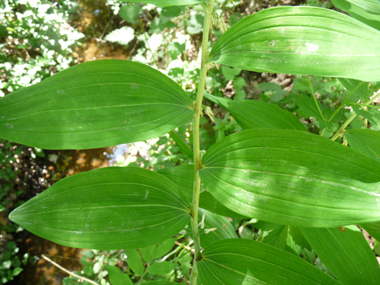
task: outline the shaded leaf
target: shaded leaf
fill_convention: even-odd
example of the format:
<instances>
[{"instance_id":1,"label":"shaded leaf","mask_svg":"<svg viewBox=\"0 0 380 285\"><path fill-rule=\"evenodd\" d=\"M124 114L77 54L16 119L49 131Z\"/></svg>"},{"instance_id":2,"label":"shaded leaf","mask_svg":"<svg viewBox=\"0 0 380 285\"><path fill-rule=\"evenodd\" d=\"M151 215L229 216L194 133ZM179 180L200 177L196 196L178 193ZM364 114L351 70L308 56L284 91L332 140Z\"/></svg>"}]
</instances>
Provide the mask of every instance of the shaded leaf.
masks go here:
<instances>
[{"instance_id":1,"label":"shaded leaf","mask_svg":"<svg viewBox=\"0 0 380 285\"><path fill-rule=\"evenodd\" d=\"M161 262L152 264L152 265L147 268L147 272L154 275L164 275L168 273L169 273L176 268L176 264L168 261L163 261Z\"/></svg>"},{"instance_id":2,"label":"shaded leaf","mask_svg":"<svg viewBox=\"0 0 380 285\"><path fill-rule=\"evenodd\" d=\"M192 103L187 94L172 80L158 71L139 63L121 60L98 60L77 65L63 71L35 85L19 90L0 99L0 138L44 149L85 149L103 147L153 138L161 135L188 121L194 113L189 107Z\"/></svg>"},{"instance_id":3,"label":"shaded leaf","mask_svg":"<svg viewBox=\"0 0 380 285\"><path fill-rule=\"evenodd\" d=\"M203 215L205 215L204 224L204 228L200 232L200 239L202 247L206 247L210 245L219 240L227 239L232 238L238 238L238 237L232 225L225 217L215 214L203 209L199 209L199 215L198 213L199 222L201 222Z\"/></svg>"},{"instance_id":4,"label":"shaded leaf","mask_svg":"<svg viewBox=\"0 0 380 285\"><path fill-rule=\"evenodd\" d=\"M144 266L142 258L138 250L136 249L126 249L127 261L128 265L133 271L136 275L138 275L142 276L144 273Z\"/></svg>"},{"instance_id":5,"label":"shaded leaf","mask_svg":"<svg viewBox=\"0 0 380 285\"><path fill-rule=\"evenodd\" d=\"M165 241L158 245L157 246L153 253L153 254L152 258L155 259L162 257L171 250L174 246L177 239L176 238L172 238Z\"/></svg>"},{"instance_id":6,"label":"shaded leaf","mask_svg":"<svg viewBox=\"0 0 380 285\"><path fill-rule=\"evenodd\" d=\"M104 267L107 271L109 276L110 283L113 285L133 285L133 283L128 274L122 272L118 267L109 265L105 265Z\"/></svg>"},{"instance_id":7,"label":"shaded leaf","mask_svg":"<svg viewBox=\"0 0 380 285\"><path fill-rule=\"evenodd\" d=\"M245 129L261 128L292 129L306 131L306 127L290 112L282 109L278 106L274 104L270 104L254 100L244 100L238 101L222 98L205 93L204 96L209 100L217 104L232 114L240 126Z\"/></svg>"},{"instance_id":8,"label":"shaded leaf","mask_svg":"<svg viewBox=\"0 0 380 285\"><path fill-rule=\"evenodd\" d=\"M368 83L366 83L362 81L351 79L343 78L339 78L339 80L342 84L348 91L349 101L354 102L358 102L358 100L362 100L362 102L364 102L368 100L369 94L368 87Z\"/></svg>"},{"instance_id":9,"label":"shaded leaf","mask_svg":"<svg viewBox=\"0 0 380 285\"><path fill-rule=\"evenodd\" d=\"M179 188L186 198L185 198L188 203L192 203L192 196L194 176L194 165L181 165L181 166L166 168L159 170L158 173L168 178L174 182ZM227 208L218 201L207 191L202 191L200 194L200 203L199 207L207 210L211 212L216 214L233 218L247 218Z\"/></svg>"},{"instance_id":10,"label":"shaded leaf","mask_svg":"<svg viewBox=\"0 0 380 285\"><path fill-rule=\"evenodd\" d=\"M352 148L372 158L380 159L380 135L379 131L372 130L368 129L353 129L347 130L344 135L351 148Z\"/></svg>"},{"instance_id":11,"label":"shaded leaf","mask_svg":"<svg viewBox=\"0 0 380 285\"><path fill-rule=\"evenodd\" d=\"M125 5L120 8L119 13L120 17L125 20L129 23L131 24L135 24L138 18L139 14L142 10L142 8L137 4L134 4L130 5Z\"/></svg>"},{"instance_id":12,"label":"shaded leaf","mask_svg":"<svg viewBox=\"0 0 380 285\"><path fill-rule=\"evenodd\" d=\"M377 0L367 0L363 1L357 0L332 0L333 5L338 8L346 12L356 19L376 29L380 30L380 2Z\"/></svg>"},{"instance_id":13,"label":"shaded leaf","mask_svg":"<svg viewBox=\"0 0 380 285\"><path fill-rule=\"evenodd\" d=\"M285 250L286 246L286 241L288 234L288 226L286 225L281 225L270 223L263 221L258 221L258 222L254 224L254 227L263 231L267 233L264 238L262 242L280 249Z\"/></svg>"},{"instance_id":14,"label":"shaded leaf","mask_svg":"<svg viewBox=\"0 0 380 285\"><path fill-rule=\"evenodd\" d=\"M380 222L376 222L372 223L368 223L362 224L360 225L373 237L378 241L380 241Z\"/></svg>"},{"instance_id":15,"label":"shaded leaf","mask_svg":"<svg viewBox=\"0 0 380 285\"><path fill-rule=\"evenodd\" d=\"M287 225L321 227L331 227L357 223L380 221L380 186L379 161L369 158L363 159L361 154L351 149L314 134L292 130L279 130L261 129L259 130L248 130L233 134L223 139L211 147L203 157L203 167L199 172L202 182L214 197L230 209L246 216L279 224Z\"/></svg>"},{"instance_id":16,"label":"shaded leaf","mask_svg":"<svg viewBox=\"0 0 380 285\"><path fill-rule=\"evenodd\" d=\"M380 81L380 32L346 15L332 10L315 7L299 7L283 6L260 11L241 20L220 37L214 46L209 57L209 61L230 66L258 72L301 74L330 77L332 76L357 79L367 81Z\"/></svg>"},{"instance_id":17,"label":"shaded leaf","mask_svg":"<svg viewBox=\"0 0 380 285\"><path fill-rule=\"evenodd\" d=\"M332 278L304 260L289 253L276 248L256 241L241 239L229 239L216 242L202 252L203 259L198 262L199 274L200 279L203 284L211 285L226 284L242 285L249 284L280 284L284 285L289 284L340 284Z\"/></svg>"},{"instance_id":18,"label":"shaded leaf","mask_svg":"<svg viewBox=\"0 0 380 285\"><path fill-rule=\"evenodd\" d=\"M47 190L27 202L13 211L8 217L13 221L34 234L62 245L73 247L99 249L115 249L138 248L156 244L169 238L181 231L188 222L190 218L186 204L177 193L177 186L168 179L154 172L142 168L126 167L108 167L77 174L63 179L59 181Z\"/></svg>"},{"instance_id":19,"label":"shaded leaf","mask_svg":"<svg viewBox=\"0 0 380 285\"><path fill-rule=\"evenodd\" d=\"M376 284L380 279L380 272L379 265L374 254L368 244L361 231L355 226L336 228L301 228L301 231L316 253L321 260L326 266L342 284Z\"/></svg>"}]
</instances>

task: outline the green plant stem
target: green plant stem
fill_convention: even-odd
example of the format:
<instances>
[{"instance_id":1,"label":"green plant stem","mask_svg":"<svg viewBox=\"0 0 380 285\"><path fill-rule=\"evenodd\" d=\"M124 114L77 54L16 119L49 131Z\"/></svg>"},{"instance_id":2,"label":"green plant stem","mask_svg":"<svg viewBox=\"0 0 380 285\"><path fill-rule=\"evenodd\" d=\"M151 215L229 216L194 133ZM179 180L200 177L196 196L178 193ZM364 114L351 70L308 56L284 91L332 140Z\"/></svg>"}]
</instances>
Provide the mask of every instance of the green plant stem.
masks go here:
<instances>
[{"instance_id":1,"label":"green plant stem","mask_svg":"<svg viewBox=\"0 0 380 285\"><path fill-rule=\"evenodd\" d=\"M309 76L307 76L307 77L310 87L312 95L313 98L316 106L319 112L322 119L324 119L324 117L321 110L317 100L315 94L313 90L312 84L309 78Z\"/></svg>"},{"instance_id":2,"label":"green plant stem","mask_svg":"<svg viewBox=\"0 0 380 285\"><path fill-rule=\"evenodd\" d=\"M211 25L212 15L215 0L210 0L205 10L205 14L203 30L202 47L202 54L200 78L195 106L195 114L193 120L193 142L194 164L194 177L193 194L191 212L192 220L191 220L193 240L194 240L195 253L190 283L192 285L196 285L198 276L197 261L201 259L201 251L198 224L198 213L199 203L200 187L201 181L198 172L202 165L201 160L200 152L199 129L199 124L202 107L202 103L208 66L207 62L209 33Z\"/></svg>"},{"instance_id":3,"label":"green plant stem","mask_svg":"<svg viewBox=\"0 0 380 285\"><path fill-rule=\"evenodd\" d=\"M334 141L343 134L343 132L348 125L352 122L357 115L358 114L354 113L348 118L330 140ZM371 99L363 104L360 104L363 106L371 104L374 101L379 97L380 97L380 93L379 93Z\"/></svg>"}]
</instances>

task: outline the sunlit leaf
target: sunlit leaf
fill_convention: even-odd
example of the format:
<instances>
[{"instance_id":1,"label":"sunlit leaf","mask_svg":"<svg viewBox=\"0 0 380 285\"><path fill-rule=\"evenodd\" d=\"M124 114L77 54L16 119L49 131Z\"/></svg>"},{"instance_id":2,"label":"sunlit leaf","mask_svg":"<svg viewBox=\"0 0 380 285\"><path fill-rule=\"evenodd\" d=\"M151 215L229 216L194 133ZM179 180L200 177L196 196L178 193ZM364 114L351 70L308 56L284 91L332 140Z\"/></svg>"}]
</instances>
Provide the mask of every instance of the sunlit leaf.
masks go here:
<instances>
[{"instance_id":1,"label":"sunlit leaf","mask_svg":"<svg viewBox=\"0 0 380 285\"><path fill-rule=\"evenodd\" d=\"M204 284L210 285L229 284L239 285L258 284L279 284L283 285L292 284L340 284L329 276L304 260L294 255L271 246L253 240L237 239L220 240L209 247L206 247L202 253L203 258L198 263L200 281Z\"/></svg>"},{"instance_id":2,"label":"sunlit leaf","mask_svg":"<svg viewBox=\"0 0 380 285\"><path fill-rule=\"evenodd\" d=\"M205 1L203 0L122 0L120 1L127 2L143 3L152 4L162 7L173 6L193 5L198 4L205 3Z\"/></svg>"},{"instance_id":3,"label":"sunlit leaf","mask_svg":"<svg viewBox=\"0 0 380 285\"><path fill-rule=\"evenodd\" d=\"M180 190L186 198L185 199L188 203L192 203L192 198L194 175L194 165L183 165L175 167L165 168L157 172L164 176L176 183ZM206 190L200 193L200 207L209 211L216 214L233 218L246 218L246 217L230 210L223 205L218 201Z\"/></svg>"},{"instance_id":4,"label":"sunlit leaf","mask_svg":"<svg viewBox=\"0 0 380 285\"><path fill-rule=\"evenodd\" d=\"M191 100L179 85L157 70L139 63L120 60L98 60L77 65L63 71L35 85L19 90L0 99L0 137L15 142L44 149L81 149L96 148L149 139L166 133L189 120L194 113L190 108Z\"/></svg>"},{"instance_id":5,"label":"sunlit leaf","mask_svg":"<svg viewBox=\"0 0 380 285\"><path fill-rule=\"evenodd\" d=\"M332 227L365 222L380 221L380 172L380 163L376 160L369 158L364 159L361 154L351 149L314 134L299 131L287 130L256 129L243 131L226 137L211 147L203 157L203 166L199 173L203 183L213 196L227 207L236 212L246 216L279 224L287 225L321 227Z\"/></svg>"},{"instance_id":6,"label":"sunlit leaf","mask_svg":"<svg viewBox=\"0 0 380 285\"><path fill-rule=\"evenodd\" d=\"M380 279L380 268L375 256L368 244L361 231L355 226L348 226L339 228L301 228L302 233L310 244L323 263L334 275L342 284L350 284L354 285L361 284L376 284Z\"/></svg>"},{"instance_id":7,"label":"sunlit leaf","mask_svg":"<svg viewBox=\"0 0 380 285\"><path fill-rule=\"evenodd\" d=\"M220 37L214 46L209 57L209 61L234 67L260 72L303 74L331 77L332 76L357 79L365 81L380 81L380 31L374 29L349 16L332 10L316 7L298 7L284 6L264 10L253 14L241 20Z\"/></svg>"},{"instance_id":8,"label":"sunlit leaf","mask_svg":"<svg viewBox=\"0 0 380 285\"><path fill-rule=\"evenodd\" d=\"M240 126L245 129L260 128L292 129L306 131L305 126L299 121L297 117L290 112L282 109L276 105L254 100L241 100L237 101L211 95L206 93L205 97L209 100L217 104L232 114Z\"/></svg>"},{"instance_id":9,"label":"sunlit leaf","mask_svg":"<svg viewBox=\"0 0 380 285\"><path fill-rule=\"evenodd\" d=\"M168 179L154 172L142 168L126 167L108 167L74 175L61 180L45 191L14 210L8 218L34 234L62 245L73 247L97 249L114 249L139 248L154 245L167 239L181 231L189 221L188 206L177 193L177 186Z\"/></svg>"}]
</instances>

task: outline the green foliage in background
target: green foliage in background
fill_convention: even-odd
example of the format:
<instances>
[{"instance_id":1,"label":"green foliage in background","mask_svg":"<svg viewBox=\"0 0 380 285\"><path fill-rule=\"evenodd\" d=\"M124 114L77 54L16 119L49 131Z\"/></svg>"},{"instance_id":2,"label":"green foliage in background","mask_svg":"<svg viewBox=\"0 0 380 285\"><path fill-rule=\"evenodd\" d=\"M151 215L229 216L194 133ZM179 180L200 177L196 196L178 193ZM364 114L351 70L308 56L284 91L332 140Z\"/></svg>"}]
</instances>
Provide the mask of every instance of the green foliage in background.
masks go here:
<instances>
[{"instance_id":1,"label":"green foliage in background","mask_svg":"<svg viewBox=\"0 0 380 285\"><path fill-rule=\"evenodd\" d=\"M380 31L365 21L368 5L365 1L336 1L336 6L353 16L320 7L285 6L266 9L238 21L234 16L228 29L223 12L237 5L237 1L167 1L160 2L162 9L136 3L118 6L119 15L128 25L108 34L106 40L128 45L136 38L142 44L133 61L106 60L90 62L69 68L42 82L9 94L0 100L0 135L6 139L46 149L94 148L161 137L153 146L162 151L155 162L136 161L137 166L110 167L77 174L59 181L46 191L22 205L10 214L10 219L33 233L63 245L91 249L82 253L83 274L104 284L107 273L111 284L170 284L190 281L190 284L373 284L380 280L380 269L375 256L357 225L378 239L380 218L380 144L378 132L379 113L378 106L380 73L379 64ZM258 83L259 101L247 99L247 82L241 75L247 71L296 74L289 92L272 82ZM187 39L201 33L203 41L195 48L202 50L188 59ZM139 19L147 12L156 13L148 32ZM355 2L355 13L337 2ZM216 25L221 29L210 35L212 25ZM178 4L196 5L191 9L185 9ZM372 6L380 9L380 2L370 1ZM65 284L75 284L74 280L67 278ZM224 109L218 117L212 111ZM173 154L171 164L164 161Z\"/></svg>"},{"instance_id":2,"label":"green foliage in background","mask_svg":"<svg viewBox=\"0 0 380 285\"><path fill-rule=\"evenodd\" d=\"M21 87L25 87L39 82L57 72L67 68L77 61L72 57L72 53L76 46L80 45L79 39L83 37L81 33L69 26L67 22L72 14L76 12L78 5L75 1L69 0L61 0L53 2L46 0L5 0L0 2L0 69L2 73L0 76L0 96L15 91Z\"/></svg>"}]
</instances>

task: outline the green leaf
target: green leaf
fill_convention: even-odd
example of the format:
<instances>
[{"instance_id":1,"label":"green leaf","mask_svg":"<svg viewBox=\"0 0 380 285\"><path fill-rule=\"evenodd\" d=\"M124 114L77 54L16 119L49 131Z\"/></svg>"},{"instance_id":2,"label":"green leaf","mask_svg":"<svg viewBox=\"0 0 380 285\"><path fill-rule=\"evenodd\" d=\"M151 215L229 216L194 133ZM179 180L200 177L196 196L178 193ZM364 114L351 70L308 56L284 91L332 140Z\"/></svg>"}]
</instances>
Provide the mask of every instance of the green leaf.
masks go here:
<instances>
[{"instance_id":1,"label":"green leaf","mask_svg":"<svg viewBox=\"0 0 380 285\"><path fill-rule=\"evenodd\" d=\"M286 246L286 241L288 234L289 229L288 231L289 226L285 225L281 225L270 223L264 221L260 221L256 223L255 222L254 227L262 230L263 231L268 232L268 234L264 237L263 242L264 243L275 247L280 249L285 250Z\"/></svg>"},{"instance_id":2,"label":"green leaf","mask_svg":"<svg viewBox=\"0 0 380 285\"><path fill-rule=\"evenodd\" d=\"M340 284L332 278L304 260L294 255L265 244L251 240L239 239L229 239L216 242L202 252L202 260L198 262L199 274L200 279L203 284L211 285L228 284L279 284L283 285L292 284Z\"/></svg>"},{"instance_id":3,"label":"green leaf","mask_svg":"<svg viewBox=\"0 0 380 285\"><path fill-rule=\"evenodd\" d=\"M347 130L344 135L351 148L356 150L372 158L380 159L380 135L379 131L372 130L368 129L353 129Z\"/></svg>"},{"instance_id":4,"label":"green leaf","mask_svg":"<svg viewBox=\"0 0 380 285\"><path fill-rule=\"evenodd\" d=\"M315 7L299 7L283 6L260 11L241 20L220 37L214 46L209 57L209 61L230 66L258 72L263 72L295 74L305 74L319 76L352 78L365 81L380 81L380 32L346 15L332 10Z\"/></svg>"},{"instance_id":5,"label":"green leaf","mask_svg":"<svg viewBox=\"0 0 380 285\"><path fill-rule=\"evenodd\" d=\"M369 96L368 85L368 83L362 81L351 79L343 78L339 78L339 80L342 84L349 92L348 91L350 97L346 99L348 99L352 102L358 102L358 100L367 101Z\"/></svg>"},{"instance_id":6,"label":"green leaf","mask_svg":"<svg viewBox=\"0 0 380 285\"><path fill-rule=\"evenodd\" d=\"M171 250L174 246L177 239L176 238L172 238L165 241L158 245L157 246L153 253L153 254L152 258L155 259L162 257Z\"/></svg>"},{"instance_id":7,"label":"green leaf","mask_svg":"<svg viewBox=\"0 0 380 285\"><path fill-rule=\"evenodd\" d=\"M128 274L122 272L118 267L109 265L105 265L104 267L107 271L109 276L110 283L113 285L133 285L133 283Z\"/></svg>"},{"instance_id":8,"label":"green leaf","mask_svg":"<svg viewBox=\"0 0 380 285\"><path fill-rule=\"evenodd\" d=\"M136 275L138 275L142 276L144 273L144 266L142 258L138 250L136 249L126 249L127 261L128 265L133 271Z\"/></svg>"},{"instance_id":9,"label":"green leaf","mask_svg":"<svg viewBox=\"0 0 380 285\"><path fill-rule=\"evenodd\" d=\"M203 28L204 16L203 16L199 14L191 14L190 19L187 23L188 24L186 29L189 34L197 34L202 32L203 30Z\"/></svg>"},{"instance_id":10,"label":"green leaf","mask_svg":"<svg viewBox=\"0 0 380 285\"><path fill-rule=\"evenodd\" d=\"M212 146L203 157L203 167L199 172L203 184L213 196L227 207L236 212L246 216L279 224L299 226L326 227L333 227L356 223L380 221L380 186L379 161L369 158L364 159L361 154L351 149L314 134L292 130L279 130L261 129L259 130L248 130L230 135Z\"/></svg>"},{"instance_id":11,"label":"green leaf","mask_svg":"<svg viewBox=\"0 0 380 285\"><path fill-rule=\"evenodd\" d=\"M154 251L156 247L156 245L152 245L147 247L141 248L140 247L140 251L143 258L146 263L150 264L152 260L152 256Z\"/></svg>"},{"instance_id":12,"label":"green leaf","mask_svg":"<svg viewBox=\"0 0 380 285\"><path fill-rule=\"evenodd\" d=\"M235 68L231 68L227 66L222 66L221 69L222 73L224 76L226 81L228 81L235 78L235 76L239 75L241 73L241 69Z\"/></svg>"},{"instance_id":13,"label":"green leaf","mask_svg":"<svg viewBox=\"0 0 380 285\"><path fill-rule=\"evenodd\" d=\"M254 100L245 100L237 101L218 97L205 93L204 96L209 100L217 104L232 114L232 115L243 129L265 128L286 129L292 129L306 131L306 127L290 112L282 109L278 106L274 104L270 104Z\"/></svg>"},{"instance_id":14,"label":"green leaf","mask_svg":"<svg viewBox=\"0 0 380 285\"><path fill-rule=\"evenodd\" d=\"M119 13L120 17L125 20L129 23L131 24L135 24L138 18L139 14L142 10L141 6L137 4L134 4L130 5L125 5L120 8Z\"/></svg>"},{"instance_id":15,"label":"green leaf","mask_svg":"<svg viewBox=\"0 0 380 285\"><path fill-rule=\"evenodd\" d=\"M91 250L83 250L85 251L81 251L81 253L86 259L89 258L87 259L92 259L95 255L93 251Z\"/></svg>"},{"instance_id":16,"label":"green leaf","mask_svg":"<svg viewBox=\"0 0 380 285\"><path fill-rule=\"evenodd\" d=\"M206 247L210 245L219 240L227 239L232 238L238 238L238 237L232 225L225 217L215 214L203 209L199 209L198 219L200 223L202 221L203 215L205 215L203 227L200 231L200 238L202 247Z\"/></svg>"},{"instance_id":17,"label":"green leaf","mask_svg":"<svg viewBox=\"0 0 380 285\"><path fill-rule=\"evenodd\" d=\"M380 241L380 222L376 222L372 223L368 223L362 224L360 225L373 237L378 241Z\"/></svg>"},{"instance_id":18,"label":"green leaf","mask_svg":"<svg viewBox=\"0 0 380 285\"><path fill-rule=\"evenodd\" d=\"M77 174L60 180L47 190L27 202L12 212L8 217L14 222L31 232L44 238L65 246L108 250L113 249L138 248L156 244L169 238L181 231L189 221L188 206L177 193L177 186L168 179L154 172L142 168L126 167L108 167Z\"/></svg>"},{"instance_id":19,"label":"green leaf","mask_svg":"<svg viewBox=\"0 0 380 285\"><path fill-rule=\"evenodd\" d=\"M204 3L206 2L203 0L120 0L123 2L145 3L149 4L153 4L157 6L164 7L171 6L175 6L194 5Z\"/></svg>"},{"instance_id":20,"label":"green leaf","mask_svg":"<svg viewBox=\"0 0 380 285\"><path fill-rule=\"evenodd\" d=\"M319 109L321 109L321 105L319 101L317 101L319 108L316 105L314 100L305 94L298 94L296 98L296 102L297 104L300 108L296 110L296 113L300 115L301 117L305 118L314 117L323 119L321 113L320 115Z\"/></svg>"},{"instance_id":21,"label":"green leaf","mask_svg":"<svg viewBox=\"0 0 380 285\"><path fill-rule=\"evenodd\" d=\"M152 264L151 266L147 268L147 272L153 275L164 275L168 273L169 273L176 268L176 264L168 261L163 261L161 262Z\"/></svg>"},{"instance_id":22,"label":"green leaf","mask_svg":"<svg viewBox=\"0 0 380 285\"><path fill-rule=\"evenodd\" d=\"M301 228L301 231L316 253L321 260L326 266L342 284L376 284L380 279L380 272L379 265L374 254L368 244L361 231L354 225L349 227L335 228Z\"/></svg>"},{"instance_id":23,"label":"green leaf","mask_svg":"<svg viewBox=\"0 0 380 285\"><path fill-rule=\"evenodd\" d=\"M181 165L181 166L166 168L159 170L158 173L166 177L175 183L186 198L185 199L188 203L192 203L192 198L194 175L194 165ZM200 207L209 211L216 214L228 217L241 219L246 217L234 212L227 208L218 201L207 191L200 192Z\"/></svg>"},{"instance_id":24,"label":"green leaf","mask_svg":"<svg viewBox=\"0 0 380 285\"><path fill-rule=\"evenodd\" d=\"M180 125L188 121L194 113L189 107L192 103L187 94L181 89L179 85L157 70L139 63L122 60L98 60L77 65L63 71L35 85L19 90L0 99L0 138L44 149L83 149L96 148L149 139L165 134Z\"/></svg>"},{"instance_id":25,"label":"green leaf","mask_svg":"<svg viewBox=\"0 0 380 285\"><path fill-rule=\"evenodd\" d=\"M333 5L338 8L346 12L356 19L374 28L380 30L380 3L376 0L332 0Z\"/></svg>"}]
</instances>

